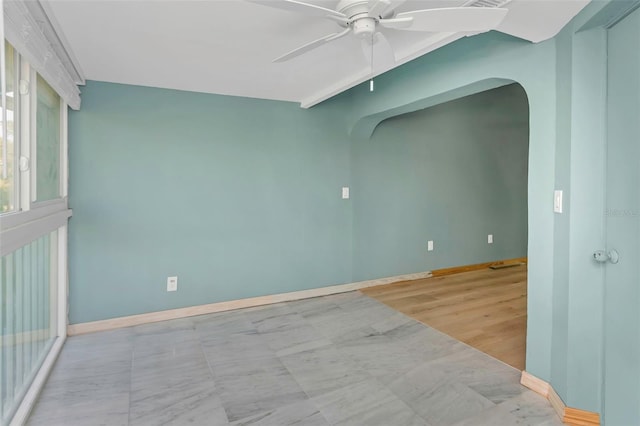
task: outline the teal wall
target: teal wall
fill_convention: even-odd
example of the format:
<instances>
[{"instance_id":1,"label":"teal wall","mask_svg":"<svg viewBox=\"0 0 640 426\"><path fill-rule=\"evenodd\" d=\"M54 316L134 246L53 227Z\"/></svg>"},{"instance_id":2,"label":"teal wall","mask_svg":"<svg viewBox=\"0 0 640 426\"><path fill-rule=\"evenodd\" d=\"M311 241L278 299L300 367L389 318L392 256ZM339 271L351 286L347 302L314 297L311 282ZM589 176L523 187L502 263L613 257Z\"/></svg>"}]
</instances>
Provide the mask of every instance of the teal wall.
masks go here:
<instances>
[{"instance_id":1,"label":"teal wall","mask_svg":"<svg viewBox=\"0 0 640 426\"><path fill-rule=\"evenodd\" d=\"M566 375L567 367L566 363L568 351L568 297L569 265L569 219L572 209L569 199L571 192L570 170L567 166L570 162L571 136L571 124L572 86L560 76L570 76L572 71L572 60L571 49L573 35L569 32L562 32L556 39L556 56L558 77L556 83L558 118L556 122L557 139L556 144L556 154L554 171L556 175L556 188L562 189L565 201L563 207L564 214L556 216L554 226L554 279L552 317L552 351L557 361L551 364L550 377L554 384L554 388L559 394L566 395L567 388Z\"/></svg>"},{"instance_id":2,"label":"teal wall","mask_svg":"<svg viewBox=\"0 0 640 426\"><path fill-rule=\"evenodd\" d=\"M617 249L621 257L618 264L604 266L607 284L604 291L605 309L605 360L604 411L607 425L640 425L640 288L640 268L637 263L640 258L640 166L640 43L640 8L608 30L608 96L607 149L606 156L607 166L606 197L607 249Z\"/></svg>"},{"instance_id":3,"label":"teal wall","mask_svg":"<svg viewBox=\"0 0 640 426\"><path fill-rule=\"evenodd\" d=\"M92 82L83 89L83 109L69 114L70 205L75 213L70 221L70 323L74 323L351 282L351 205L340 198L341 186L349 186L349 149L341 107L331 103L306 111L291 103L210 95ZM166 277L178 275L178 292L166 293Z\"/></svg>"},{"instance_id":4,"label":"teal wall","mask_svg":"<svg viewBox=\"0 0 640 426\"><path fill-rule=\"evenodd\" d=\"M568 235L568 259L567 314L568 323L566 376L567 380L566 400L568 404L579 404L593 411L602 412L602 348L604 343L603 328L603 267L591 260L592 252L599 247L604 247L604 225L602 215L604 211L605 150L606 144L606 35L603 29L595 29L574 35L572 50L573 65L570 78L564 81L572 86L571 135L570 155L563 165L569 172L571 187L568 200L570 206L569 219L564 230Z\"/></svg>"},{"instance_id":5,"label":"teal wall","mask_svg":"<svg viewBox=\"0 0 640 426\"><path fill-rule=\"evenodd\" d=\"M359 174L350 175L362 165L350 156L368 143L380 143L374 131L383 120L517 81L523 87L529 101L528 212L528 291L527 372L551 383L568 406L603 413L604 345L607 339L604 324L604 269L591 260L591 251L605 246L604 199L606 128L606 83L607 31L601 28L633 1L593 1L555 38L536 45L494 32L460 40L376 78L376 92L370 93L364 84L306 112L291 104L90 83L83 93L83 110L70 116L71 181L70 202L75 214L70 223L71 323L161 309L334 284L370 275L361 261L351 262L352 248L358 247L362 223L356 219ZM564 189L564 213L553 214L553 189ZM164 292L166 275L180 275L180 290L174 294ZM344 202L337 196L342 185L354 183L354 199Z\"/></svg>"},{"instance_id":6,"label":"teal wall","mask_svg":"<svg viewBox=\"0 0 640 426\"><path fill-rule=\"evenodd\" d=\"M528 106L524 90L515 84L394 119L382 124L371 141L350 143L344 118L349 99L339 98L307 111L289 103L256 100L92 82L83 91L83 108L70 114L70 203L75 213L70 222L70 321L74 323L312 288L526 255L526 214ZM179 292L166 293L166 276L179 276ZM425 255L427 238L436 240L436 248L431 259ZM352 186L352 200L340 199L341 186ZM444 205L455 194L455 212L445 212L440 206ZM494 233L495 244L486 244L487 233ZM433 165L451 165L436 171ZM421 190L427 182L430 186L428 193ZM353 229L352 214L359 216ZM404 175L407 180L390 182ZM436 179L444 184L430 185Z\"/></svg>"},{"instance_id":7,"label":"teal wall","mask_svg":"<svg viewBox=\"0 0 640 426\"><path fill-rule=\"evenodd\" d=\"M513 84L385 120L378 126L370 139L356 140L352 146L352 193L354 225L354 280L360 280L526 256L527 244L527 168L529 125L528 101L521 86ZM434 240L435 251L427 252L427 240ZM487 234L493 234L494 244L487 244Z\"/></svg>"}]
</instances>

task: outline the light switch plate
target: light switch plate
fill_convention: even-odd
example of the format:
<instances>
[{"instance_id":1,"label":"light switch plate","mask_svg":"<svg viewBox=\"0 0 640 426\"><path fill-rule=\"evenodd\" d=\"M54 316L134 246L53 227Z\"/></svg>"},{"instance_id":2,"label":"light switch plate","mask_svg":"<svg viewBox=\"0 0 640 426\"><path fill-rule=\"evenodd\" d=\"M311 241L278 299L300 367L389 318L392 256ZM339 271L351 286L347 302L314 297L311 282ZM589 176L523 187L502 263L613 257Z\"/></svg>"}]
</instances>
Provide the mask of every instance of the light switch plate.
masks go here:
<instances>
[{"instance_id":1,"label":"light switch plate","mask_svg":"<svg viewBox=\"0 0 640 426\"><path fill-rule=\"evenodd\" d=\"M563 191L561 190L555 190L554 193L554 212L557 213L562 213L563 209Z\"/></svg>"},{"instance_id":2,"label":"light switch plate","mask_svg":"<svg viewBox=\"0 0 640 426\"><path fill-rule=\"evenodd\" d=\"M434 244L432 240L430 240L428 241L427 250L429 251L433 251L434 249Z\"/></svg>"}]
</instances>

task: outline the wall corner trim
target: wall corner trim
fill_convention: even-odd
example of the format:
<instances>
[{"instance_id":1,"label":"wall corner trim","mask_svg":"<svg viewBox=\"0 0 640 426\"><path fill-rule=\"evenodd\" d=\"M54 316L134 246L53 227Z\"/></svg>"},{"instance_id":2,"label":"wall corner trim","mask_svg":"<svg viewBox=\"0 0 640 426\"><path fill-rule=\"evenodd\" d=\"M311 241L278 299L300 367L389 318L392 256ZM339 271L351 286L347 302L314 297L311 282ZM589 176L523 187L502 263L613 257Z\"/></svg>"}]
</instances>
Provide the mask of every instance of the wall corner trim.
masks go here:
<instances>
[{"instance_id":1,"label":"wall corner trim","mask_svg":"<svg viewBox=\"0 0 640 426\"><path fill-rule=\"evenodd\" d=\"M521 384L544 397L547 398L559 417L565 424L575 426L601 426L600 417L599 413L579 409L566 406L560 397L549 383L523 370L521 377Z\"/></svg>"},{"instance_id":2,"label":"wall corner trim","mask_svg":"<svg viewBox=\"0 0 640 426\"><path fill-rule=\"evenodd\" d=\"M404 281L428 278L433 275L429 271L383 278L331 286L285 293L215 303L147 313L96 321L68 325L67 332L68 336L97 332L168 320L246 308L323 296L348 292L370 287Z\"/></svg>"},{"instance_id":3,"label":"wall corner trim","mask_svg":"<svg viewBox=\"0 0 640 426\"><path fill-rule=\"evenodd\" d=\"M520 383L524 386L535 392L548 399L549 393L551 387L549 383L540 379L523 370Z\"/></svg>"}]
</instances>

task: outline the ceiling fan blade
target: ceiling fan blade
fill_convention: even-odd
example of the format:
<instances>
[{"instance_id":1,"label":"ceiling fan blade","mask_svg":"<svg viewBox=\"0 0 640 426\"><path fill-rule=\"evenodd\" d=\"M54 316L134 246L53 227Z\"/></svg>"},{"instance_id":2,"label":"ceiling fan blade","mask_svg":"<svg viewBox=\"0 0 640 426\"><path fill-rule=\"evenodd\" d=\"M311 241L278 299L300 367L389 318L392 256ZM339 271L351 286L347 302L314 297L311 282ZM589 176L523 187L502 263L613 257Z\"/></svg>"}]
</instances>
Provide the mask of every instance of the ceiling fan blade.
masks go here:
<instances>
[{"instance_id":1,"label":"ceiling fan blade","mask_svg":"<svg viewBox=\"0 0 640 426\"><path fill-rule=\"evenodd\" d=\"M376 32L374 35L373 45L371 39L362 39L361 43L362 51L367 62L367 64L372 64L374 72L377 70L385 70L394 66L396 62L395 54L391 45L385 36L381 32ZM372 53L373 55L373 63L372 60Z\"/></svg>"},{"instance_id":2,"label":"ceiling fan blade","mask_svg":"<svg viewBox=\"0 0 640 426\"><path fill-rule=\"evenodd\" d=\"M421 10L399 13L395 19L413 17L413 22L411 26L406 28L395 28L412 31L447 32L481 32L488 31L497 27L506 16L508 9L500 8L478 7L456 7L452 8L441 8Z\"/></svg>"},{"instance_id":3,"label":"ceiling fan blade","mask_svg":"<svg viewBox=\"0 0 640 426\"><path fill-rule=\"evenodd\" d=\"M369 10L368 15L369 17L378 18L383 15L383 14L391 5L390 0L369 0L368 7L369 5Z\"/></svg>"},{"instance_id":4,"label":"ceiling fan blade","mask_svg":"<svg viewBox=\"0 0 640 426\"><path fill-rule=\"evenodd\" d=\"M350 21L346 16L346 15L342 17L340 16L333 15L329 15L325 17L333 21L344 27L346 27L350 22Z\"/></svg>"},{"instance_id":5,"label":"ceiling fan blade","mask_svg":"<svg viewBox=\"0 0 640 426\"><path fill-rule=\"evenodd\" d=\"M395 10L400 6L405 3L406 0L388 0L390 4L390 5L380 16L383 18L391 18L395 16Z\"/></svg>"},{"instance_id":6,"label":"ceiling fan blade","mask_svg":"<svg viewBox=\"0 0 640 426\"><path fill-rule=\"evenodd\" d=\"M380 19L379 24L383 27L393 29L405 29L409 27L413 24L413 17L406 17L402 18Z\"/></svg>"},{"instance_id":7,"label":"ceiling fan blade","mask_svg":"<svg viewBox=\"0 0 640 426\"><path fill-rule=\"evenodd\" d=\"M350 27L339 33L336 33L325 36L321 38L308 43L289 52L273 60L274 63L287 61L288 60L303 54L327 43L343 37L351 31Z\"/></svg>"},{"instance_id":8,"label":"ceiling fan blade","mask_svg":"<svg viewBox=\"0 0 640 426\"><path fill-rule=\"evenodd\" d=\"M246 1L288 11L300 13L308 15L324 17L331 16L346 18L346 16L342 13L337 11L312 4L302 2L295 0L244 0Z\"/></svg>"}]
</instances>

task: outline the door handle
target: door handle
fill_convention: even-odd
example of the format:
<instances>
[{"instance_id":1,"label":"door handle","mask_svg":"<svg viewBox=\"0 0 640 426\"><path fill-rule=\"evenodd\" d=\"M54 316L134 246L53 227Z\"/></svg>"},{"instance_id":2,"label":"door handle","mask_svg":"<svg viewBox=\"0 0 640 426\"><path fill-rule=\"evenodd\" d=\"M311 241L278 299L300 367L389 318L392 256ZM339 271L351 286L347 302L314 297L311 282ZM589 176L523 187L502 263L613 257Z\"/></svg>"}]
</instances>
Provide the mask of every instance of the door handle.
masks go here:
<instances>
[{"instance_id":1,"label":"door handle","mask_svg":"<svg viewBox=\"0 0 640 426\"><path fill-rule=\"evenodd\" d=\"M609 262L616 265L619 261L619 253L614 249L608 251L602 250L598 250L593 253L593 258L596 262L603 263Z\"/></svg>"}]
</instances>

